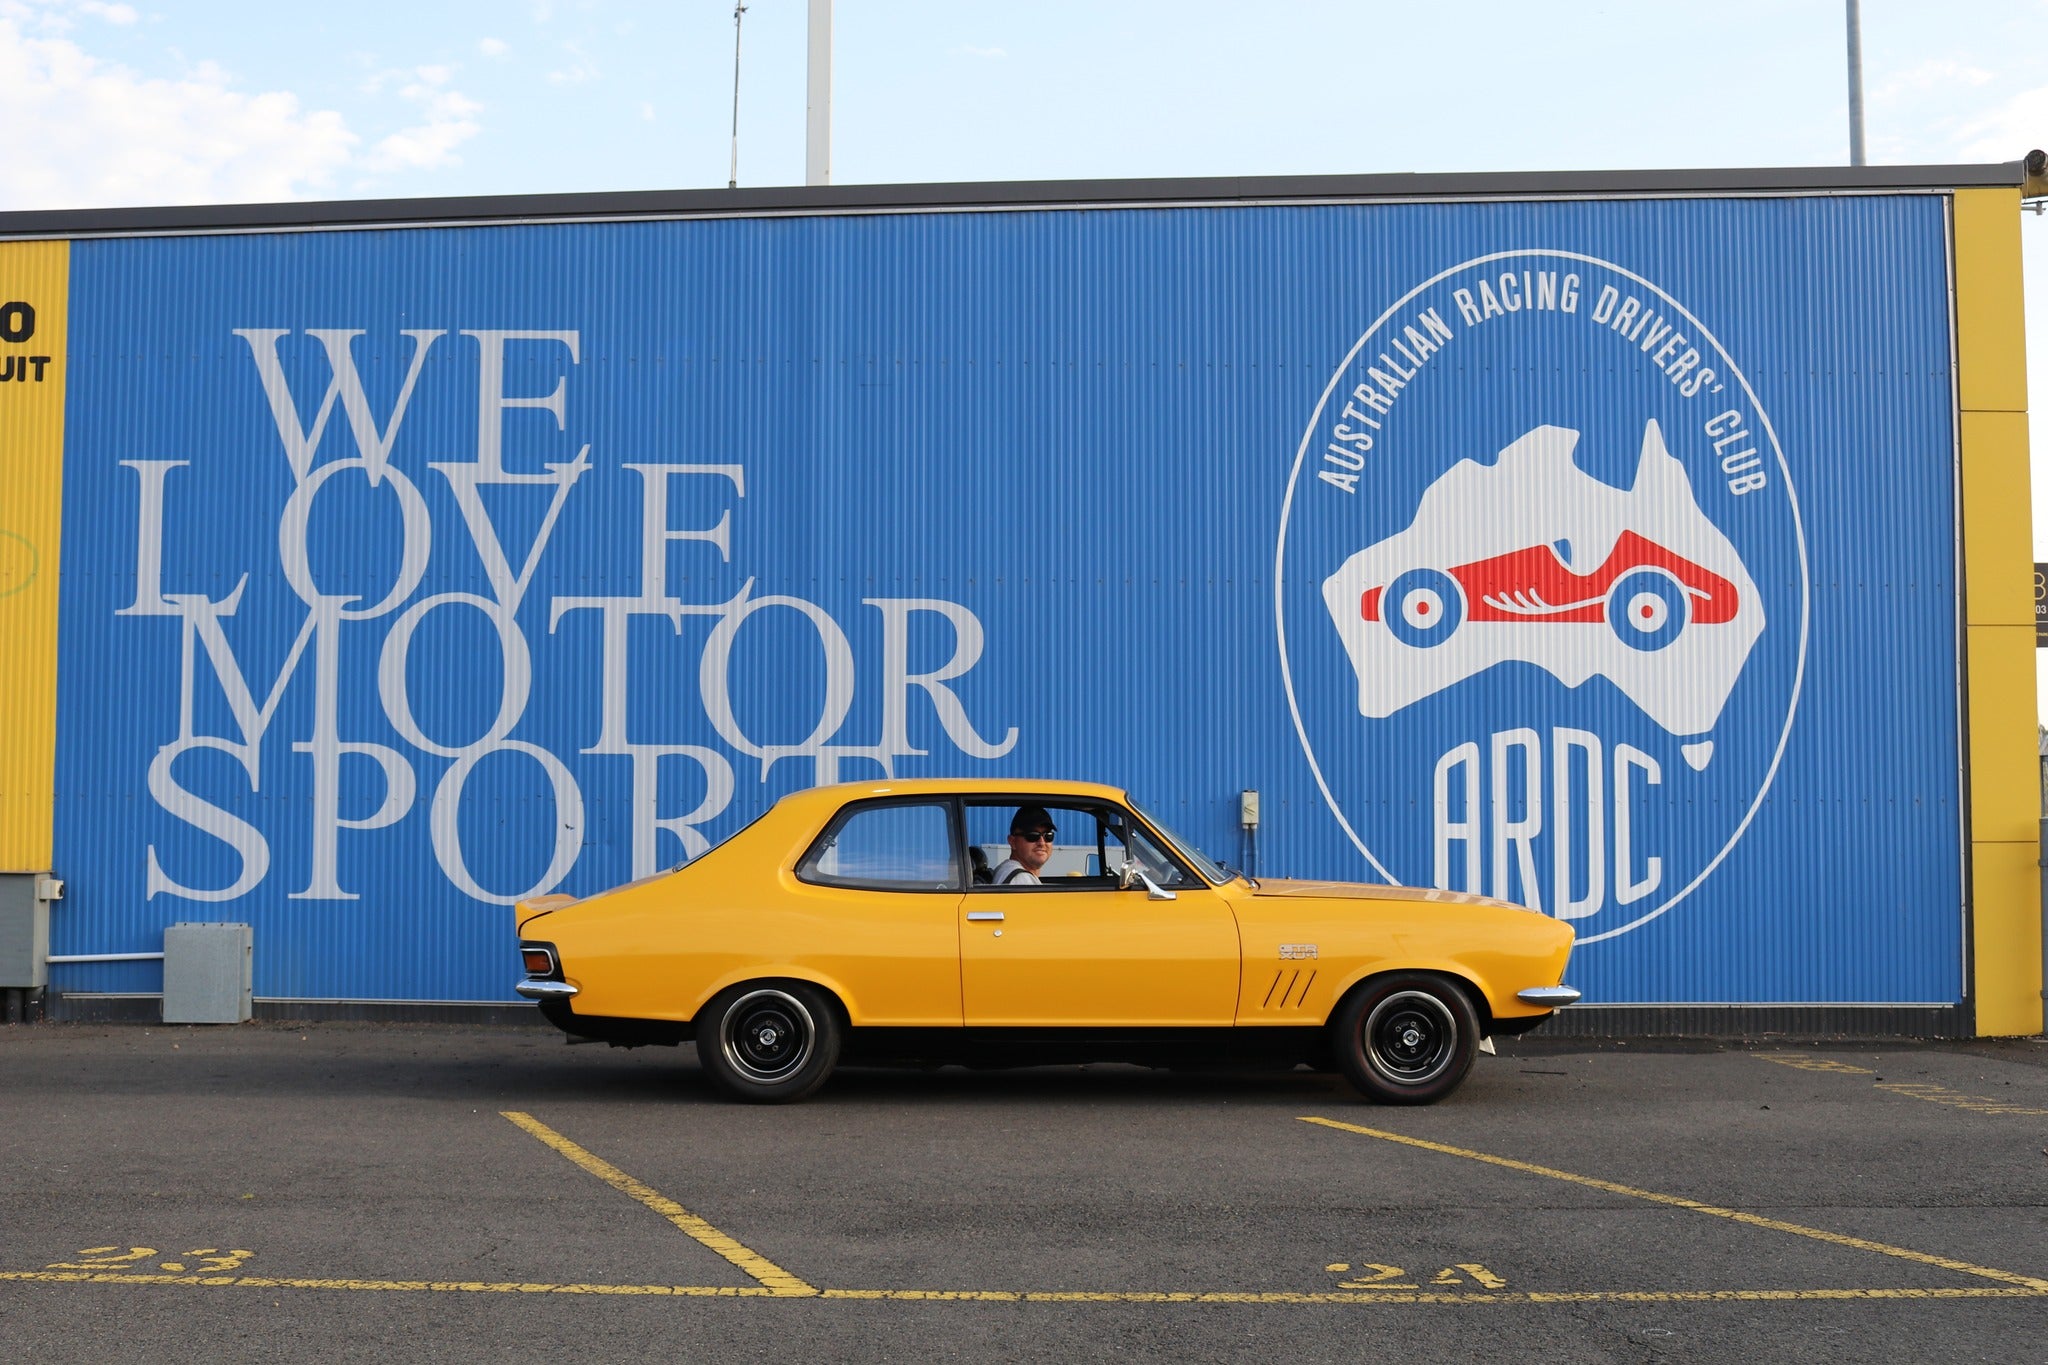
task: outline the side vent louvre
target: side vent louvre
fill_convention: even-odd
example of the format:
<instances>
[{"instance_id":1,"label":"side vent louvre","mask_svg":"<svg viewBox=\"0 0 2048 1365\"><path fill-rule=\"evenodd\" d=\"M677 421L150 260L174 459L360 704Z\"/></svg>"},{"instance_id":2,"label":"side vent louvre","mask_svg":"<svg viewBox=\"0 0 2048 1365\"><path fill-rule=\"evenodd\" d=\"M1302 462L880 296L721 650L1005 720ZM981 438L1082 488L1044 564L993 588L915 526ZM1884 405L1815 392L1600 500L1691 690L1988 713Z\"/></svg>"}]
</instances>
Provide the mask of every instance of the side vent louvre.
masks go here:
<instances>
[{"instance_id":1,"label":"side vent louvre","mask_svg":"<svg viewBox=\"0 0 2048 1365\"><path fill-rule=\"evenodd\" d=\"M1304 1005L1309 990L1318 974L1313 968L1304 979L1299 969L1282 968L1277 971L1260 1008L1274 1007L1276 995L1279 1009L1300 1008Z\"/></svg>"}]
</instances>

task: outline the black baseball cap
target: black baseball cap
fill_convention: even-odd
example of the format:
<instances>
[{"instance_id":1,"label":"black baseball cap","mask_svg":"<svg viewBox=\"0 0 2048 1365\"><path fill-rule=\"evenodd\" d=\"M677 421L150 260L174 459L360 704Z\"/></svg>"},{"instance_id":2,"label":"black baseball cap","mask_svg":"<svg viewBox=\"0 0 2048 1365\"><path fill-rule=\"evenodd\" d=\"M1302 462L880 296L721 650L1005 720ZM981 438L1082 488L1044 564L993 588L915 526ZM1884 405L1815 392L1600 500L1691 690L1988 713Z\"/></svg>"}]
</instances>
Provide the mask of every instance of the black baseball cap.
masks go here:
<instances>
[{"instance_id":1,"label":"black baseball cap","mask_svg":"<svg viewBox=\"0 0 2048 1365\"><path fill-rule=\"evenodd\" d=\"M1009 834L1014 835L1028 833L1041 828L1057 833L1056 825L1048 811L1043 806L1021 806L1014 814L1009 827Z\"/></svg>"}]
</instances>

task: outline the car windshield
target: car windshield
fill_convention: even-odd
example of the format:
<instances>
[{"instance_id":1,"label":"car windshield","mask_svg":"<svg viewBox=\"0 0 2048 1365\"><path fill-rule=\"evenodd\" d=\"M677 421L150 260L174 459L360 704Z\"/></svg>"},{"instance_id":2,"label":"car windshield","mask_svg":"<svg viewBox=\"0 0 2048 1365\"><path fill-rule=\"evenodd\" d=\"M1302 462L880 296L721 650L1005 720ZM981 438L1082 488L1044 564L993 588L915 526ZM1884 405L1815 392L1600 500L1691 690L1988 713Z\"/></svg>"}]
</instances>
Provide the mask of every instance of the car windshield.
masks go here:
<instances>
[{"instance_id":1,"label":"car windshield","mask_svg":"<svg viewBox=\"0 0 2048 1365\"><path fill-rule=\"evenodd\" d=\"M1131 805L1134 812L1170 844L1177 853L1194 865L1201 874L1212 882L1220 885L1231 880L1233 875L1223 869L1205 855L1193 844L1181 836L1150 812L1133 801Z\"/></svg>"}]
</instances>

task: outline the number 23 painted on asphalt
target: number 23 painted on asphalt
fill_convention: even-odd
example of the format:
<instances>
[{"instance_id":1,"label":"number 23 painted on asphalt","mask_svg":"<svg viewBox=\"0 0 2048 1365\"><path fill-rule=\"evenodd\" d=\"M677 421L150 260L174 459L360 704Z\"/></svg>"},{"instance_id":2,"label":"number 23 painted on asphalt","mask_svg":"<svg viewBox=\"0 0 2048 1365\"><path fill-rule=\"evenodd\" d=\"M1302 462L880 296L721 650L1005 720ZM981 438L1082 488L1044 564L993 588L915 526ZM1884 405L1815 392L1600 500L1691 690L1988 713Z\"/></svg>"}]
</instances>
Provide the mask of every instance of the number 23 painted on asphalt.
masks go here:
<instances>
[{"instance_id":1,"label":"number 23 painted on asphalt","mask_svg":"<svg viewBox=\"0 0 2048 1365\"><path fill-rule=\"evenodd\" d=\"M80 1249L77 1261L52 1263L45 1268L92 1271L131 1271L145 1269L141 1263L159 1255L155 1248L130 1246L124 1250L117 1245ZM162 1262L154 1269L174 1273L216 1274L238 1269L255 1254L251 1251L205 1248L183 1252L182 1256L198 1263L188 1265L186 1261L174 1260Z\"/></svg>"}]
</instances>

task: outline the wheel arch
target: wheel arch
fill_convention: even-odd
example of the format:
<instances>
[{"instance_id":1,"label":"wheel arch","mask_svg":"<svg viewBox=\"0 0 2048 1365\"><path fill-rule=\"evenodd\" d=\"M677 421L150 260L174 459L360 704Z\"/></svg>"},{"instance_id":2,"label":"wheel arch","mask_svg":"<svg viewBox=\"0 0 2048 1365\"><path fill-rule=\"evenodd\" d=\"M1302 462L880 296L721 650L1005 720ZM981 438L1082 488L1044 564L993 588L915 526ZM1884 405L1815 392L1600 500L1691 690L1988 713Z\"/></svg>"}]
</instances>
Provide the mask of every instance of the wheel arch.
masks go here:
<instances>
[{"instance_id":1,"label":"wheel arch","mask_svg":"<svg viewBox=\"0 0 2048 1365\"><path fill-rule=\"evenodd\" d=\"M1457 964L1433 962L1395 964L1377 964L1356 976L1338 992L1324 1021L1326 1027L1336 1020L1351 999L1377 982L1390 976L1420 974L1442 978L1459 990L1472 1006L1479 1021L1482 1037L1492 1035L1494 1015L1487 992L1468 970Z\"/></svg>"},{"instance_id":2,"label":"wheel arch","mask_svg":"<svg viewBox=\"0 0 2048 1365\"><path fill-rule=\"evenodd\" d=\"M808 986L822 992L838 1014L842 1028L854 1028L854 1008L842 986L829 974L799 968L789 964L778 964L764 969L736 970L717 978L691 1005L690 1022L694 1025L708 1004L723 992L738 986L776 987L797 984Z\"/></svg>"}]
</instances>

